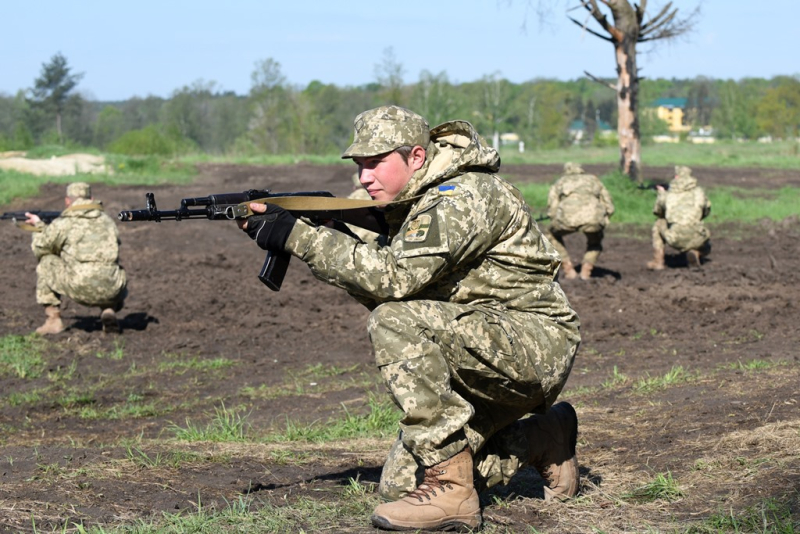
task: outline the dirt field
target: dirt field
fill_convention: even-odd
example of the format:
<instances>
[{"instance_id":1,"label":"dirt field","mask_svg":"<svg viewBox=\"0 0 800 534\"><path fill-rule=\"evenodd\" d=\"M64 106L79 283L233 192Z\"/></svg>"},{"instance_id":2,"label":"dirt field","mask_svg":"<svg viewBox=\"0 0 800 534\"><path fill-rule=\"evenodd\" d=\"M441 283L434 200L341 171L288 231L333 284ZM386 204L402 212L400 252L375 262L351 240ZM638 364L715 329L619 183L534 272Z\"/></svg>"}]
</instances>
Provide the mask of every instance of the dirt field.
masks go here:
<instances>
[{"instance_id":1,"label":"dirt field","mask_svg":"<svg viewBox=\"0 0 800 534\"><path fill-rule=\"evenodd\" d=\"M221 406L246 413L251 434L258 436L285 430L287 419L307 425L366 411L370 393L384 397L364 329L367 312L345 294L314 280L305 266L294 259L281 292L270 292L256 278L264 254L230 222L120 223L123 266L128 270L130 295L122 312L122 336L103 336L97 311L68 302L62 315L70 328L47 341L39 376L0 372L0 532L33 532L74 532L74 524L111 526L204 508L219 509L249 494L256 506L293 507L309 500L345 505L344 489L352 478L371 488L377 481L390 439L311 443L196 443L173 440L174 426L205 425ZM544 503L540 481L534 472L522 473L511 486L482 494L486 530L493 532L683 532L720 514L746 518L766 502L776 504L800 530L800 335L798 328L800 223L795 219L756 228L714 227L712 259L699 271L689 271L678 257L669 258L671 269L655 274L644 268L650 254L648 231L629 237L611 229L592 281L564 281L564 287L582 320L583 343L563 397L576 405L580 420L579 456L583 497L567 503ZM160 209L176 208L181 198L267 187L280 191L326 189L340 196L349 193L351 167L247 167L204 165L199 180L189 186L93 188L110 213L143 207L145 192L154 190ZM7 224L0 226L1 267L0 336L29 334L45 317L34 301L35 265L28 235ZM705 184L772 187L800 184L800 173L787 171L695 169ZM298 512L295 531L370 532L368 515L338 516L336 524L320 526ZM661 473L673 477L683 494L650 502L636 498L636 490ZM64 186L50 185L38 197L0 209L60 209ZM552 181L558 167L506 167L503 174L512 181ZM577 259L582 240L567 240ZM165 461L177 451L185 451L182 461Z\"/></svg>"}]
</instances>

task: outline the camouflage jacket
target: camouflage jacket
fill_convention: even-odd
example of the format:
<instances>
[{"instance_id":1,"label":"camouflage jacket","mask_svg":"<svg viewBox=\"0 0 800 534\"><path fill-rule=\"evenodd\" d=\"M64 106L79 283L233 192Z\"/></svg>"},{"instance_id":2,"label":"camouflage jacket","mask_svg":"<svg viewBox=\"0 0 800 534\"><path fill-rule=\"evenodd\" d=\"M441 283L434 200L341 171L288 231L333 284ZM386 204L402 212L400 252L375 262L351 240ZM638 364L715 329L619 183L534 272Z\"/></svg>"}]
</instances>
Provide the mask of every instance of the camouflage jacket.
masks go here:
<instances>
[{"instance_id":1,"label":"camouflage jacket","mask_svg":"<svg viewBox=\"0 0 800 534\"><path fill-rule=\"evenodd\" d=\"M577 231L581 227L587 228L591 231L597 231L602 229L608 224L609 218L615 210L610 194L604 185L596 176L588 174L567 174L558 179L554 185L550 188L548 198L548 214L554 226Z\"/></svg>"},{"instance_id":2,"label":"camouflage jacket","mask_svg":"<svg viewBox=\"0 0 800 534\"><path fill-rule=\"evenodd\" d=\"M388 205L385 212L390 228L389 235L378 242L365 243L325 227L313 227L300 220L288 238L286 249L307 263L317 278L344 289L370 308L387 301L416 300L423 299L480 306L500 311L536 312L547 316L571 329L577 330L578 319L554 276L560 264L559 255L542 235L519 191L495 174L500 164L498 152L488 147L468 122L452 121L433 128L425 165L415 173L396 199L404 203Z\"/></svg>"},{"instance_id":3,"label":"camouflage jacket","mask_svg":"<svg viewBox=\"0 0 800 534\"><path fill-rule=\"evenodd\" d=\"M691 176L679 176L673 179L668 190L659 191L653 210L654 214L660 218L664 218L670 226L674 225L687 226L703 226L702 220L710 214L711 205L702 188L698 186L695 178Z\"/></svg>"},{"instance_id":4,"label":"camouflage jacket","mask_svg":"<svg viewBox=\"0 0 800 534\"><path fill-rule=\"evenodd\" d=\"M32 249L37 259L48 254L58 255L68 264L88 263L117 264L119 255L119 239L118 230L113 220L105 214L100 204L91 200L78 199L49 225L38 225L42 231L33 234Z\"/></svg>"}]
</instances>

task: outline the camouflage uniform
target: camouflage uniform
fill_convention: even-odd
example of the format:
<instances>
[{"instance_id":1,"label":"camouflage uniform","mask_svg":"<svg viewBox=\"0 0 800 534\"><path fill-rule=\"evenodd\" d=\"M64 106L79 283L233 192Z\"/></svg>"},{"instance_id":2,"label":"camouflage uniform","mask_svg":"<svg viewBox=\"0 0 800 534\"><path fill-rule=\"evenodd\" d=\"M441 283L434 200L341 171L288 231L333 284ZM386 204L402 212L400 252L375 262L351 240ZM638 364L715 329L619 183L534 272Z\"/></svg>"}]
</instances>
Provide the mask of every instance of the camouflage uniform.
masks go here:
<instances>
[{"instance_id":1,"label":"camouflage uniform","mask_svg":"<svg viewBox=\"0 0 800 534\"><path fill-rule=\"evenodd\" d=\"M520 192L495 174L499 168L498 152L488 147L469 123L455 120L430 130L430 143L407 143L427 146L427 159L385 212L391 230L382 242L362 243L342 233L297 221L284 248L307 263L316 278L344 289L372 310L367 324L378 367L395 401L404 413L397 442L392 447L381 477L380 493L386 500L396 500L417 487L423 467L444 461L470 445L483 483L487 486L508 481L527 459L528 441L514 422L530 413L543 413L556 399L568 378L580 340L579 320L554 276L559 264L558 254L541 234ZM374 131L373 139L380 139L384 132ZM342 157L351 157L354 144Z\"/></svg>"},{"instance_id":2,"label":"camouflage uniform","mask_svg":"<svg viewBox=\"0 0 800 534\"><path fill-rule=\"evenodd\" d=\"M119 242L118 231L113 220L105 214L101 204L88 198L78 198L56 219L49 225L37 224L38 232L33 234L32 249L38 260L36 294L37 302L42 305L59 307L62 294L85 306L96 306L121 310L126 291L126 273L118 264Z\"/></svg>"},{"instance_id":3,"label":"camouflage uniform","mask_svg":"<svg viewBox=\"0 0 800 534\"><path fill-rule=\"evenodd\" d=\"M564 165L565 174L550 188L548 199L548 212L551 222L547 230L548 237L566 265L571 262L563 240L564 236L578 232L586 234L587 246L581 263L595 265L601 253L604 229L615 210L610 194L600 180L595 176L584 172L580 165L569 162Z\"/></svg>"},{"instance_id":4,"label":"camouflage uniform","mask_svg":"<svg viewBox=\"0 0 800 534\"><path fill-rule=\"evenodd\" d=\"M697 185L696 179L692 177L690 167L676 166L675 170L676 176L672 181L668 190L659 191L653 210L658 219L652 228L652 242L654 250L663 255L665 243L683 253L694 250L699 250L703 256L710 251L710 233L702 221L710 214L711 205L702 188Z\"/></svg>"}]
</instances>

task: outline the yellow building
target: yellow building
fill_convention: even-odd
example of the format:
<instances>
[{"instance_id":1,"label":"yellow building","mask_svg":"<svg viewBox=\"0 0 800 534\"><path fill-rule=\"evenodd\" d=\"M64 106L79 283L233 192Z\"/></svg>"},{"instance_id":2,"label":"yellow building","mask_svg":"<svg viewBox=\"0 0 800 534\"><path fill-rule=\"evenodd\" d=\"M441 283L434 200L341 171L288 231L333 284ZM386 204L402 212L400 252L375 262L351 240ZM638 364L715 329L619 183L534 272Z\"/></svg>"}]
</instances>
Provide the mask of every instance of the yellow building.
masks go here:
<instances>
[{"instance_id":1,"label":"yellow building","mask_svg":"<svg viewBox=\"0 0 800 534\"><path fill-rule=\"evenodd\" d=\"M656 110L656 116L667 123L670 132L677 133L687 132L691 130L691 126L686 124L685 125L687 98L660 98L653 103L653 106Z\"/></svg>"}]
</instances>

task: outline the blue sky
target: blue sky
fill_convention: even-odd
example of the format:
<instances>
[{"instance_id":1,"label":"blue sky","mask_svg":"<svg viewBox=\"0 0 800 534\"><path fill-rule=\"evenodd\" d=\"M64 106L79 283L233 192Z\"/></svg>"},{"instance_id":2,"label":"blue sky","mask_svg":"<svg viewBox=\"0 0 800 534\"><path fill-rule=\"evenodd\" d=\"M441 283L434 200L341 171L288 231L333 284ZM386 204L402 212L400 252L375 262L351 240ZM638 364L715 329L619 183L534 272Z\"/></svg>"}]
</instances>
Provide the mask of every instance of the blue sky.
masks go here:
<instances>
[{"instance_id":1,"label":"blue sky","mask_svg":"<svg viewBox=\"0 0 800 534\"><path fill-rule=\"evenodd\" d=\"M217 89L247 94L256 62L270 58L278 62L288 83L303 86L314 80L344 86L356 86L375 81L375 69L390 48L396 61L403 66L405 83L417 81L423 69L435 74L445 72L452 83L469 82L494 74L518 83L540 77L569 80L581 77L584 70L601 77L614 76L613 46L581 30L566 19L566 12L577 0L407 0L399 2L364 1L256 0L173 0L125 2L90 0L38 0L34 2L8 2L3 7L3 29L0 33L0 94L10 95L32 86L42 67L57 52L64 54L74 72L85 73L77 89L89 98L106 101L153 95L163 97L198 80L215 83ZM795 26L800 18L800 0L674 0L674 4L687 14L699 4L702 12L693 34L681 40L640 48L641 75L651 78L690 78L701 75L717 78L767 77L800 74L800 33ZM551 7L546 23L534 12L537 4ZM651 10L665 2L650 0ZM583 9L570 12L583 19Z\"/></svg>"}]
</instances>

